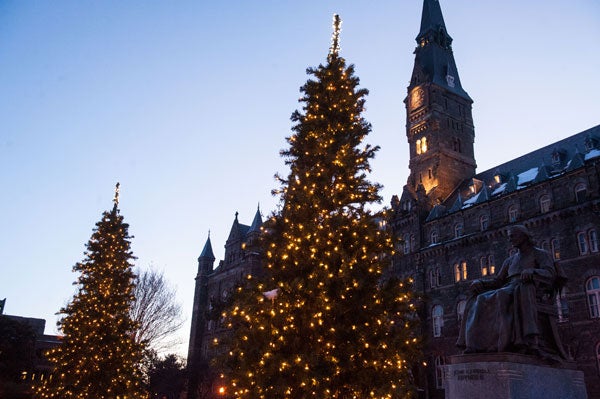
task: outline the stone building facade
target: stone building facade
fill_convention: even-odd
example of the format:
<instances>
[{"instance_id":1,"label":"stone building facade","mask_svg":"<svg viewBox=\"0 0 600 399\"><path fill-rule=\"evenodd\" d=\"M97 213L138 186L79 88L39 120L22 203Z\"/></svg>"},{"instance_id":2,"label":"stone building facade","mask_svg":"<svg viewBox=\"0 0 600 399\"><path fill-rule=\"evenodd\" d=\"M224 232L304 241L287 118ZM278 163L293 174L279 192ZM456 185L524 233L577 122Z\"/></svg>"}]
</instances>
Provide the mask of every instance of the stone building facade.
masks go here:
<instances>
[{"instance_id":1,"label":"stone building facade","mask_svg":"<svg viewBox=\"0 0 600 399\"><path fill-rule=\"evenodd\" d=\"M237 211L225 247L224 259L220 260L216 268L214 267L215 257L213 253L211 240L209 236L198 259L198 270L196 280L188 355L188 377L187 398L192 399L204 397L211 397L219 389L214 383L217 377L210 367L210 360L215 357L215 346L212 344L214 340L223 338L228 332L219 322L220 318L215 313L227 299L232 289L248 274L257 275L261 270L261 257L259 251L258 242L262 220L259 208L250 226L239 223Z\"/></svg>"},{"instance_id":2,"label":"stone building facade","mask_svg":"<svg viewBox=\"0 0 600 399\"><path fill-rule=\"evenodd\" d=\"M427 364L420 382L425 398L444 398L442 367L447 357L460 353L456 343L468 288L473 279L493 277L512 250L507 239L508 227L517 223L528 227L539 246L549 250L569 278L556 303L560 333L566 350L584 373L589 397L600 397L600 241L600 125L479 173L475 173L474 134L470 97L462 87L451 47L452 39L447 32L439 2L435 0L425 0L415 56L415 63L406 99L407 121L406 133L410 150L410 175L401 195L392 197L392 224L398 240L397 254L394 258L394 272L414 279L416 289L423 298L421 314Z\"/></svg>"},{"instance_id":3,"label":"stone building facade","mask_svg":"<svg viewBox=\"0 0 600 399\"><path fill-rule=\"evenodd\" d=\"M409 164L410 174L402 193L391 200L391 223L397 238L397 250L393 260L393 271L399 275L414 278L416 291L422 299L421 315L427 365L418 374L422 398L444 398L442 367L448 356L461 353L455 344L469 284L475 279L494 276L511 250L507 237L508 228L515 223L526 225L532 233L538 245L548 250L569 277L556 302L560 333L566 350L584 375L589 397L600 397L600 216L600 125L477 174L473 144L475 135L471 110L473 101L462 87L452 48L452 39L447 32L438 0L424 0L413 71L405 101L407 113L406 131L410 157ZM251 226L240 225L236 217L226 244L225 259L213 270L215 260L209 238L199 259L189 352L190 387L199 386L199 375L208 375L207 362L212 356L210 342L226 332L217 322L206 319L211 309L226 297L229 289L247 273L255 274L260 271L260 255L256 245L262 220L258 211ZM197 398L190 390L188 398Z\"/></svg>"}]
</instances>

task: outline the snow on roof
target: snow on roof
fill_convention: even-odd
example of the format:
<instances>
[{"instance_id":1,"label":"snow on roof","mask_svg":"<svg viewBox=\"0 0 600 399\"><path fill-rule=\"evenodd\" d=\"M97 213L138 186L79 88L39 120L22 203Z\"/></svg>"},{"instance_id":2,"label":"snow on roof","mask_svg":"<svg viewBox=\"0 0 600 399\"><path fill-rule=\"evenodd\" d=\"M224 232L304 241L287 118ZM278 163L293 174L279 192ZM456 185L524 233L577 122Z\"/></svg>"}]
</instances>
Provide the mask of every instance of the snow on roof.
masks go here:
<instances>
[{"instance_id":1,"label":"snow on roof","mask_svg":"<svg viewBox=\"0 0 600 399\"><path fill-rule=\"evenodd\" d=\"M463 209L471 206L476 203L477 199L481 193L481 190L480 192L474 195L463 203Z\"/></svg>"},{"instance_id":2,"label":"snow on roof","mask_svg":"<svg viewBox=\"0 0 600 399\"><path fill-rule=\"evenodd\" d=\"M593 149L586 154L585 155L585 160L588 160L600 156L600 150L596 149Z\"/></svg>"},{"instance_id":3,"label":"snow on roof","mask_svg":"<svg viewBox=\"0 0 600 399\"><path fill-rule=\"evenodd\" d=\"M506 188L507 184L508 183L503 183L497 187L492 193L491 195L493 196L499 194L503 193Z\"/></svg>"},{"instance_id":4,"label":"snow on roof","mask_svg":"<svg viewBox=\"0 0 600 399\"><path fill-rule=\"evenodd\" d=\"M534 180L538 173L538 167L535 167L519 174L518 177L518 181L517 179L519 186L520 186L524 185Z\"/></svg>"}]
</instances>

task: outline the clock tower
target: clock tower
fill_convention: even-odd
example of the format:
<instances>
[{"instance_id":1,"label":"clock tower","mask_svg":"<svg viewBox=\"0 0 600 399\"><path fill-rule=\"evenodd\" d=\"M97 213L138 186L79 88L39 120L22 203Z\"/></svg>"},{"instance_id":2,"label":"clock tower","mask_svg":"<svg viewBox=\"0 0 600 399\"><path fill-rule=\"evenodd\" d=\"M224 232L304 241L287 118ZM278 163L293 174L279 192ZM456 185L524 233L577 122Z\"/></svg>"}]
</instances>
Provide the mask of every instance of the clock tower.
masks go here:
<instances>
[{"instance_id":1,"label":"clock tower","mask_svg":"<svg viewBox=\"0 0 600 399\"><path fill-rule=\"evenodd\" d=\"M438 0L424 0L420 31L416 39L415 61L406 99L407 121L406 130L410 151L410 174L405 190L414 193L424 190L430 204L445 200L461 182L474 176L476 167L474 156L474 129L472 117L472 100L462 87L456 66L451 45L453 40L447 32Z\"/></svg>"}]
</instances>

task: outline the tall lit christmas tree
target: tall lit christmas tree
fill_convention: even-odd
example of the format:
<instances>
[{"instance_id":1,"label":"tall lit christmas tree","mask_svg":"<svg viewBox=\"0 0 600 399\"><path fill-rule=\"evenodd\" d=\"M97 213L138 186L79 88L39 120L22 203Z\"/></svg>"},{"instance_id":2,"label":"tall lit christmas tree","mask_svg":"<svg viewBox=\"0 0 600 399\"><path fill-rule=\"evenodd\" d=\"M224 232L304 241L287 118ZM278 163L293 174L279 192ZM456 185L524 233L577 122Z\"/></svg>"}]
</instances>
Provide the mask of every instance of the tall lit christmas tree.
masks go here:
<instances>
[{"instance_id":1,"label":"tall lit christmas tree","mask_svg":"<svg viewBox=\"0 0 600 399\"><path fill-rule=\"evenodd\" d=\"M340 18L336 15L334 19L334 34L326 65L307 69L312 78L301 88L303 109L292 114L293 134L288 139L289 148L281 152L290 168L290 175L282 180L281 209L266 225L264 236L267 269L264 278L248 276L250 283L239 288L232 308L223 314L233 332L223 380L229 384L227 393L237 398L406 398L414 394L411 368L419 358L419 343L416 337L416 315L409 283L389 277L388 269L393 243L382 213L372 213L367 207L380 201L379 186L367 180L369 165L378 148L362 143L372 127L362 116L367 90L359 87L359 80L354 74L354 68L339 55Z\"/></svg>"},{"instance_id":2,"label":"tall lit christmas tree","mask_svg":"<svg viewBox=\"0 0 600 399\"><path fill-rule=\"evenodd\" d=\"M63 335L62 344L47 354L48 359L54 368L51 378L45 379L37 389L36 398L85 399L131 399L143 397L142 378L139 366L142 356L142 346L134 342L133 335L135 325L130 317L129 309L134 299L132 294L134 277L131 262L134 258L130 249L130 237L128 233L128 224L124 223L118 208L118 183L111 212L104 212L87 244L86 259L72 267L74 271L80 273L76 282L78 289L71 302L59 312L65 316L57 323Z\"/></svg>"}]
</instances>

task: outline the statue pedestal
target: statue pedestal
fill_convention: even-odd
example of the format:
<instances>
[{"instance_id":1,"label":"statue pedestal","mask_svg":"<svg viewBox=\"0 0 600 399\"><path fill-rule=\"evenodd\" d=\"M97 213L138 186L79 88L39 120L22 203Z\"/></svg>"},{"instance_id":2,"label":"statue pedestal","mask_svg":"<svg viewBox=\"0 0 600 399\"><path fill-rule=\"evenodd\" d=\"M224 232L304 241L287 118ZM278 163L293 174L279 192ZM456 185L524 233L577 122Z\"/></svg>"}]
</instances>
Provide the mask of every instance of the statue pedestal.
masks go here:
<instances>
[{"instance_id":1,"label":"statue pedestal","mask_svg":"<svg viewBox=\"0 0 600 399\"><path fill-rule=\"evenodd\" d=\"M584 382L583 372L570 368L568 363L562 364L550 365L534 357L510 353L494 353L492 354L473 354L452 356L444 367L445 376L444 381L445 395L446 399L482 398L487 399L527 399L531 398L552 399L588 399Z\"/></svg>"}]
</instances>

